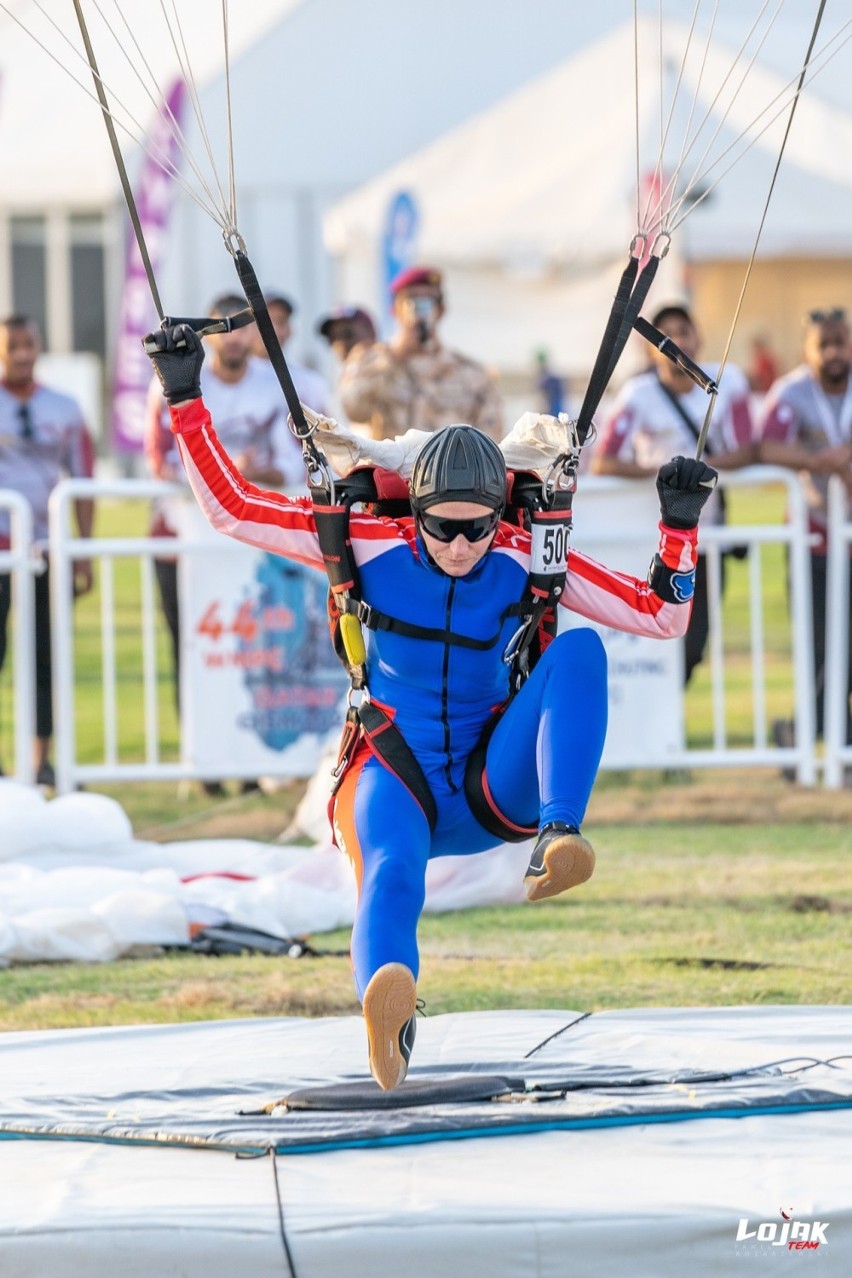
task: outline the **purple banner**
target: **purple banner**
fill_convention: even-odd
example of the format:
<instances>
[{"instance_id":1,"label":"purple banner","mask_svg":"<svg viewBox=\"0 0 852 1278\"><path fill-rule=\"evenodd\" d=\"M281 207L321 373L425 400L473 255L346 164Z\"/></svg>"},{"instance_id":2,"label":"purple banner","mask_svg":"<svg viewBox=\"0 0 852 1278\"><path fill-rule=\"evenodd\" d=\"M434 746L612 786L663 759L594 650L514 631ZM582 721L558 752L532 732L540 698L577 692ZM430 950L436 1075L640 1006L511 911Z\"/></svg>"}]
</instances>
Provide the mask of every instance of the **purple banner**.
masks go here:
<instances>
[{"instance_id":1,"label":"purple banner","mask_svg":"<svg viewBox=\"0 0 852 1278\"><path fill-rule=\"evenodd\" d=\"M146 397L152 374L151 364L141 345L141 338L158 326L159 322L136 238L130 228L120 309L112 388L111 437L115 450L124 453L140 453L143 448ZM185 83L179 78L171 88L148 139L145 156L135 195L140 223L155 277L162 261L162 252L176 190L173 177L162 165L178 167L180 147L175 137L174 120L180 125L185 99Z\"/></svg>"}]
</instances>

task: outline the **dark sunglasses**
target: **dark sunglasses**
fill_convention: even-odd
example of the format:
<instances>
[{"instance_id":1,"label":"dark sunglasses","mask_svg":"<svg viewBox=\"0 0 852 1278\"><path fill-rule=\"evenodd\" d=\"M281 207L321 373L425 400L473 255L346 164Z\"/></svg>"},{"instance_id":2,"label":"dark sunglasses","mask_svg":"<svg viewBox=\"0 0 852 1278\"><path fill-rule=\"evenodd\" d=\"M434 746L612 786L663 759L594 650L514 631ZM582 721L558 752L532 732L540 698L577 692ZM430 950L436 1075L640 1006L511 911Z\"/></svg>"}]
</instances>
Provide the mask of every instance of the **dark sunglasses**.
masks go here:
<instances>
[{"instance_id":1,"label":"dark sunglasses","mask_svg":"<svg viewBox=\"0 0 852 1278\"><path fill-rule=\"evenodd\" d=\"M499 510L490 514L470 519L453 519L432 515L426 512L420 513L418 517L421 529L437 541L449 544L460 534L470 543L479 542L491 534L496 528L499 521Z\"/></svg>"},{"instance_id":2,"label":"dark sunglasses","mask_svg":"<svg viewBox=\"0 0 852 1278\"><path fill-rule=\"evenodd\" d=\"M807 313L807 321L813 324L820 324L830 322L845 322L847 317L845 309L841 308L826 309L828 310L818 309L812 310Z\"/></svg>"}]
</instances>

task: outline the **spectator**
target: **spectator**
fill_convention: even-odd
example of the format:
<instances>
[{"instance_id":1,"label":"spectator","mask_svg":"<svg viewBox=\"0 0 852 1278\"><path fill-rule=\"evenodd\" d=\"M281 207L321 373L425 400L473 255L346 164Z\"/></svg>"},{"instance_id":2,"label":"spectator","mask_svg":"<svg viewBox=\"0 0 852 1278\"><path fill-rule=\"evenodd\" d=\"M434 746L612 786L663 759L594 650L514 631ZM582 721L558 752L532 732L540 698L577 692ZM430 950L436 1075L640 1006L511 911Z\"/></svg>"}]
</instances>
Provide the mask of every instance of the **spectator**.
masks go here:
<instances>
[{"instance_id":1,"label":"spectator","mask_svg":"<svg viewBox=\"0 0 852 1278\"><path fill-rule=\"evenodd\" d=\"M330 414L328 390L324 378L315 370L297 362L287 355L285 360L301 404L324 415ZM285 349L292 335L291 319L295 309L291 300L281 294L267 294L265 299L270 318L281 348ZM253 326L253 353L260 358L269 358L259 332Z\"/></svg>"},{"instance_id":2,"label":"spectator","mask_svg":"<svg viewBox=\"0 0 852 1278\"><path fill-rule=\"evenodd\" d=\"M708 405L708 395L661 352L653 348L651 369L630 379L618 395L591 468L594 473L651 479L661 464L673 454L693 455ZM726 365L704 452L714 467L724 470L745 466L756 460L747 379L737 367ZM699 552L693 608L685 645L685 684L704 655L709 631L709 610L705 554ZM664 306L652 318L653 325L670 338L693 360L698 359L700 336L687 306L677 304ZM708 525L724 523L723 495L717 491L711 498L704 518ZM718 367L709 365L707 371L714 376Z\"/></svg>"},{"instance_id":3,"label":"spectator","mask_svg":"<svg viewBox=\"0 0 852 1278\"><path fill-rule=\"evenodd\" d=\"M474 425L495 439L502 438L503 428L500 402L492 378L480 364L446 349L439 340L437 328L445 312L440 272L432 268L414 267L397 276L391 286L393 313L399 328L393 339L352 351L343 366L339 386L342 404L351 421L374 439L391 438L413 428L433 432L458 421Z\"/></svg>"},{"instance_id":4,"label":"spectator","mask_svg":"<svg viewBox=\"0 0 852 1278\"><path fill-rule=\"evenodd\" d=\"M804 364L778 380L767 395L760 430L760 459L767 463L791 468L803 473L809 510L810 531L819 539L811 549L813 634L815 665L816 728L818 736L823 736L827 586L827 549L826 506L828 483L833 474L842 477L848 493L852 493L852 384L849 379L852 354L849 323L843 309L813 310L806 316L803 346ZM794 745L793 724L783 719L774 723L774 737L779 745ZM852 741L852 721L849 698L852 688L852 650L847 651L847 709L846 742ZM852 620L852 596L850 592L850 616Z\"/></svg>"},{"instance_id":5,"label":"spectator","mask_svg":"<svg viewBox=\"0 0 852 1278\"><path fill-rule=\"evenodd\" d=\"M336 309L320 320L317 325L317 331L326 341L342 364L356 346L370 346L376 341L377 335L374 322L369 313L359 307L342 307Z\"/></svg>"},{"instance_id":6,"label":"spectator","mask_svg":"<svg viewBox=\"0 0 852 1278\"><path fill-rule=\"evenodd\" d=\"M231 455L238 456L256 483L275 487L304 484L304 468L300 448L288 429L286 405L281 388L269 363L251 354L256 334L254 324L205 338L211 356L204 363L204 395L217 406L222 437ZM155 377L149 391L146 426L146 452L150 473L157 478L186 484L185 471L180 462L166 404ZM176 701L180 713L180 624L178 604L177 561L167 555L154 561L164 619L171 637ZM154 503L151 536L175 537L176 519L171 500L161 500ZM223 295L213 302L209 312L212 317L224 317L245 309L245 299L236 295ZM220 781L205 781L202 788L212 798L224 792Z\"/></svg>"},{"instance_id":7,"label":"spectator","mask_svg":"<svg viewBox=\"0 0 852 1278\"><path fill-rule=\"evenodd\" d=\"M93 473L93 446L79 406L73 398L34 380L35 366L42 347L37 324L23 315L13 315L0 322L0 364L4 373L0 389L0 489L10 489L23 495L32 507L35 543L46 543L48 532L48 502L51 491L63 476L90 477ZM36 681L36 736L34 762L37 784L52 787L56 781L49 753L53 731L49 575L48 570L35 578L34 638ZM0 579L0 669L4 664L7 646L6 633L11 600L10 574L1 574ZM83 498L75 502L75 517L80 537L91 537L93 518L93 501ZM74 563L74 596L88 592L92 585L91 561L85 558ZM10 547L8 515L0 511L0 547Z\"/></svg>"},{"instance_id":8,"label":"spectator","mask_svg":"<svg viewBox=\"0 0 852 1278\"><path fill-rule=\"evenodd\" d=\"M536 353L536 387L540 395L541 407L541 412L551 416L558 417L560 413L568 411L563 379L558 376L550 367L547 353L542 350Z\"/></svg>"},{"instance_id":9,"label":"spectator","mask_svg":"<svg viewBox=\"0 0 852 1278\"><path fill-rule=\"evenodd\" d=\"M779 376L778 362L768 340L765 336L759 335L752 339L749 363L746 370L751 390L755 395L762 396L767 393Z\"/></svg>"}]
</instances>

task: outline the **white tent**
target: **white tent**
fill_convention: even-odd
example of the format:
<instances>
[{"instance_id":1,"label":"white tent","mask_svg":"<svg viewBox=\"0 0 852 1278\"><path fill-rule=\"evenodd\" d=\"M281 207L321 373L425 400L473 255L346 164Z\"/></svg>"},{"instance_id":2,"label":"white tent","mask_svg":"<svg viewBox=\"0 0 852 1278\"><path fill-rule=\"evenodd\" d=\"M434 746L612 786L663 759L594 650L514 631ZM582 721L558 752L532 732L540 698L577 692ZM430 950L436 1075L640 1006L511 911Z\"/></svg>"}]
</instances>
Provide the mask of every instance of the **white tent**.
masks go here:
<instances>
[{"instance_id":1,"label":"white tent","mask_svg":"<svg viewBox=\"0 0 852 1278\"><path fill-rule=\"evenodd\" d=\"M660 150L661 115L668 112L688 35L686 26L670 20L663 29L661 77L655 20L640 23L638 163L633 94L634 36L630 22L348 196L329 213L324 224L327 248L337 257L339 294L375 300L379 277L376 260L378 232L393 194L408 190L421 210L418 256L447 270L450 305L446 339L512 372L526 365L535 346L547 344L559 365L575 372L588 370L630 239L637 228L636 177L652 175ZM678 232L654 291L657 298L682 292L682 262L749 256L778 153L787 111L771 122L791 95L786 87L798 68L792 58L786 74L753 64L731 106L713 95L735 60L735 50L714 39L706 51L695 43L685 62L665 145L666 169L676 163L682 141L707 111L710 119L682 171L687 180L711 141L710 158L720 156L768 103L774 103L760 122L769 126L738 165L724 172L741 148L735 145L695 193L724 176ZM762 256L848 254L852 221L852 179L845 158L852 140L852 114L815 97L820 82L802 96L761 243Z\"/></svg>"}]
</instances>

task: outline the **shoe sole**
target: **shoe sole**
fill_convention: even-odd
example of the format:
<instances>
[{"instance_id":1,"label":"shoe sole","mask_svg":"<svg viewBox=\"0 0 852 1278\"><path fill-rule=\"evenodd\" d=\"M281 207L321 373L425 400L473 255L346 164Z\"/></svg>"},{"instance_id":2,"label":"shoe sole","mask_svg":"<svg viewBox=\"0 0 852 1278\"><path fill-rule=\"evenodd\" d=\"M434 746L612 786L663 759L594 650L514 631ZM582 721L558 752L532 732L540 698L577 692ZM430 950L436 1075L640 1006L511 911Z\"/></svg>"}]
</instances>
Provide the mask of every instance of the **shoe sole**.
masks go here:
<instances>
[{"instance_id":1,"label":"shoe sole","mask_svg":"<svg viewBox=\"0 0 852 1278\"><path fill-rule=\"evenodd\" d=\"M399 1039L402 1029L416 1011L416 984L411 971L403 964L391 963L383 966L374 974L366 989L363 1002L363 1012L367 1028L370 1069L375 1080L383 1090L392 1090L401 1084L406 1077L408 1064L400 1049Z\"/></svg>"},{"instance_id":2,"label":"shoe sole","mask_svg":"<svg viewBox=\"0 0 852 1278\"><path fill-rule=\"evenodd\" d=\"M570 834L554 839L545 850L543 859L545 872L540 875L530 875L524 881L527 900L534 901L544 899L557 895L586 881L591 877L595 867L595 853L587 840L580 835Z\"/></svg>"}]
</instances>

